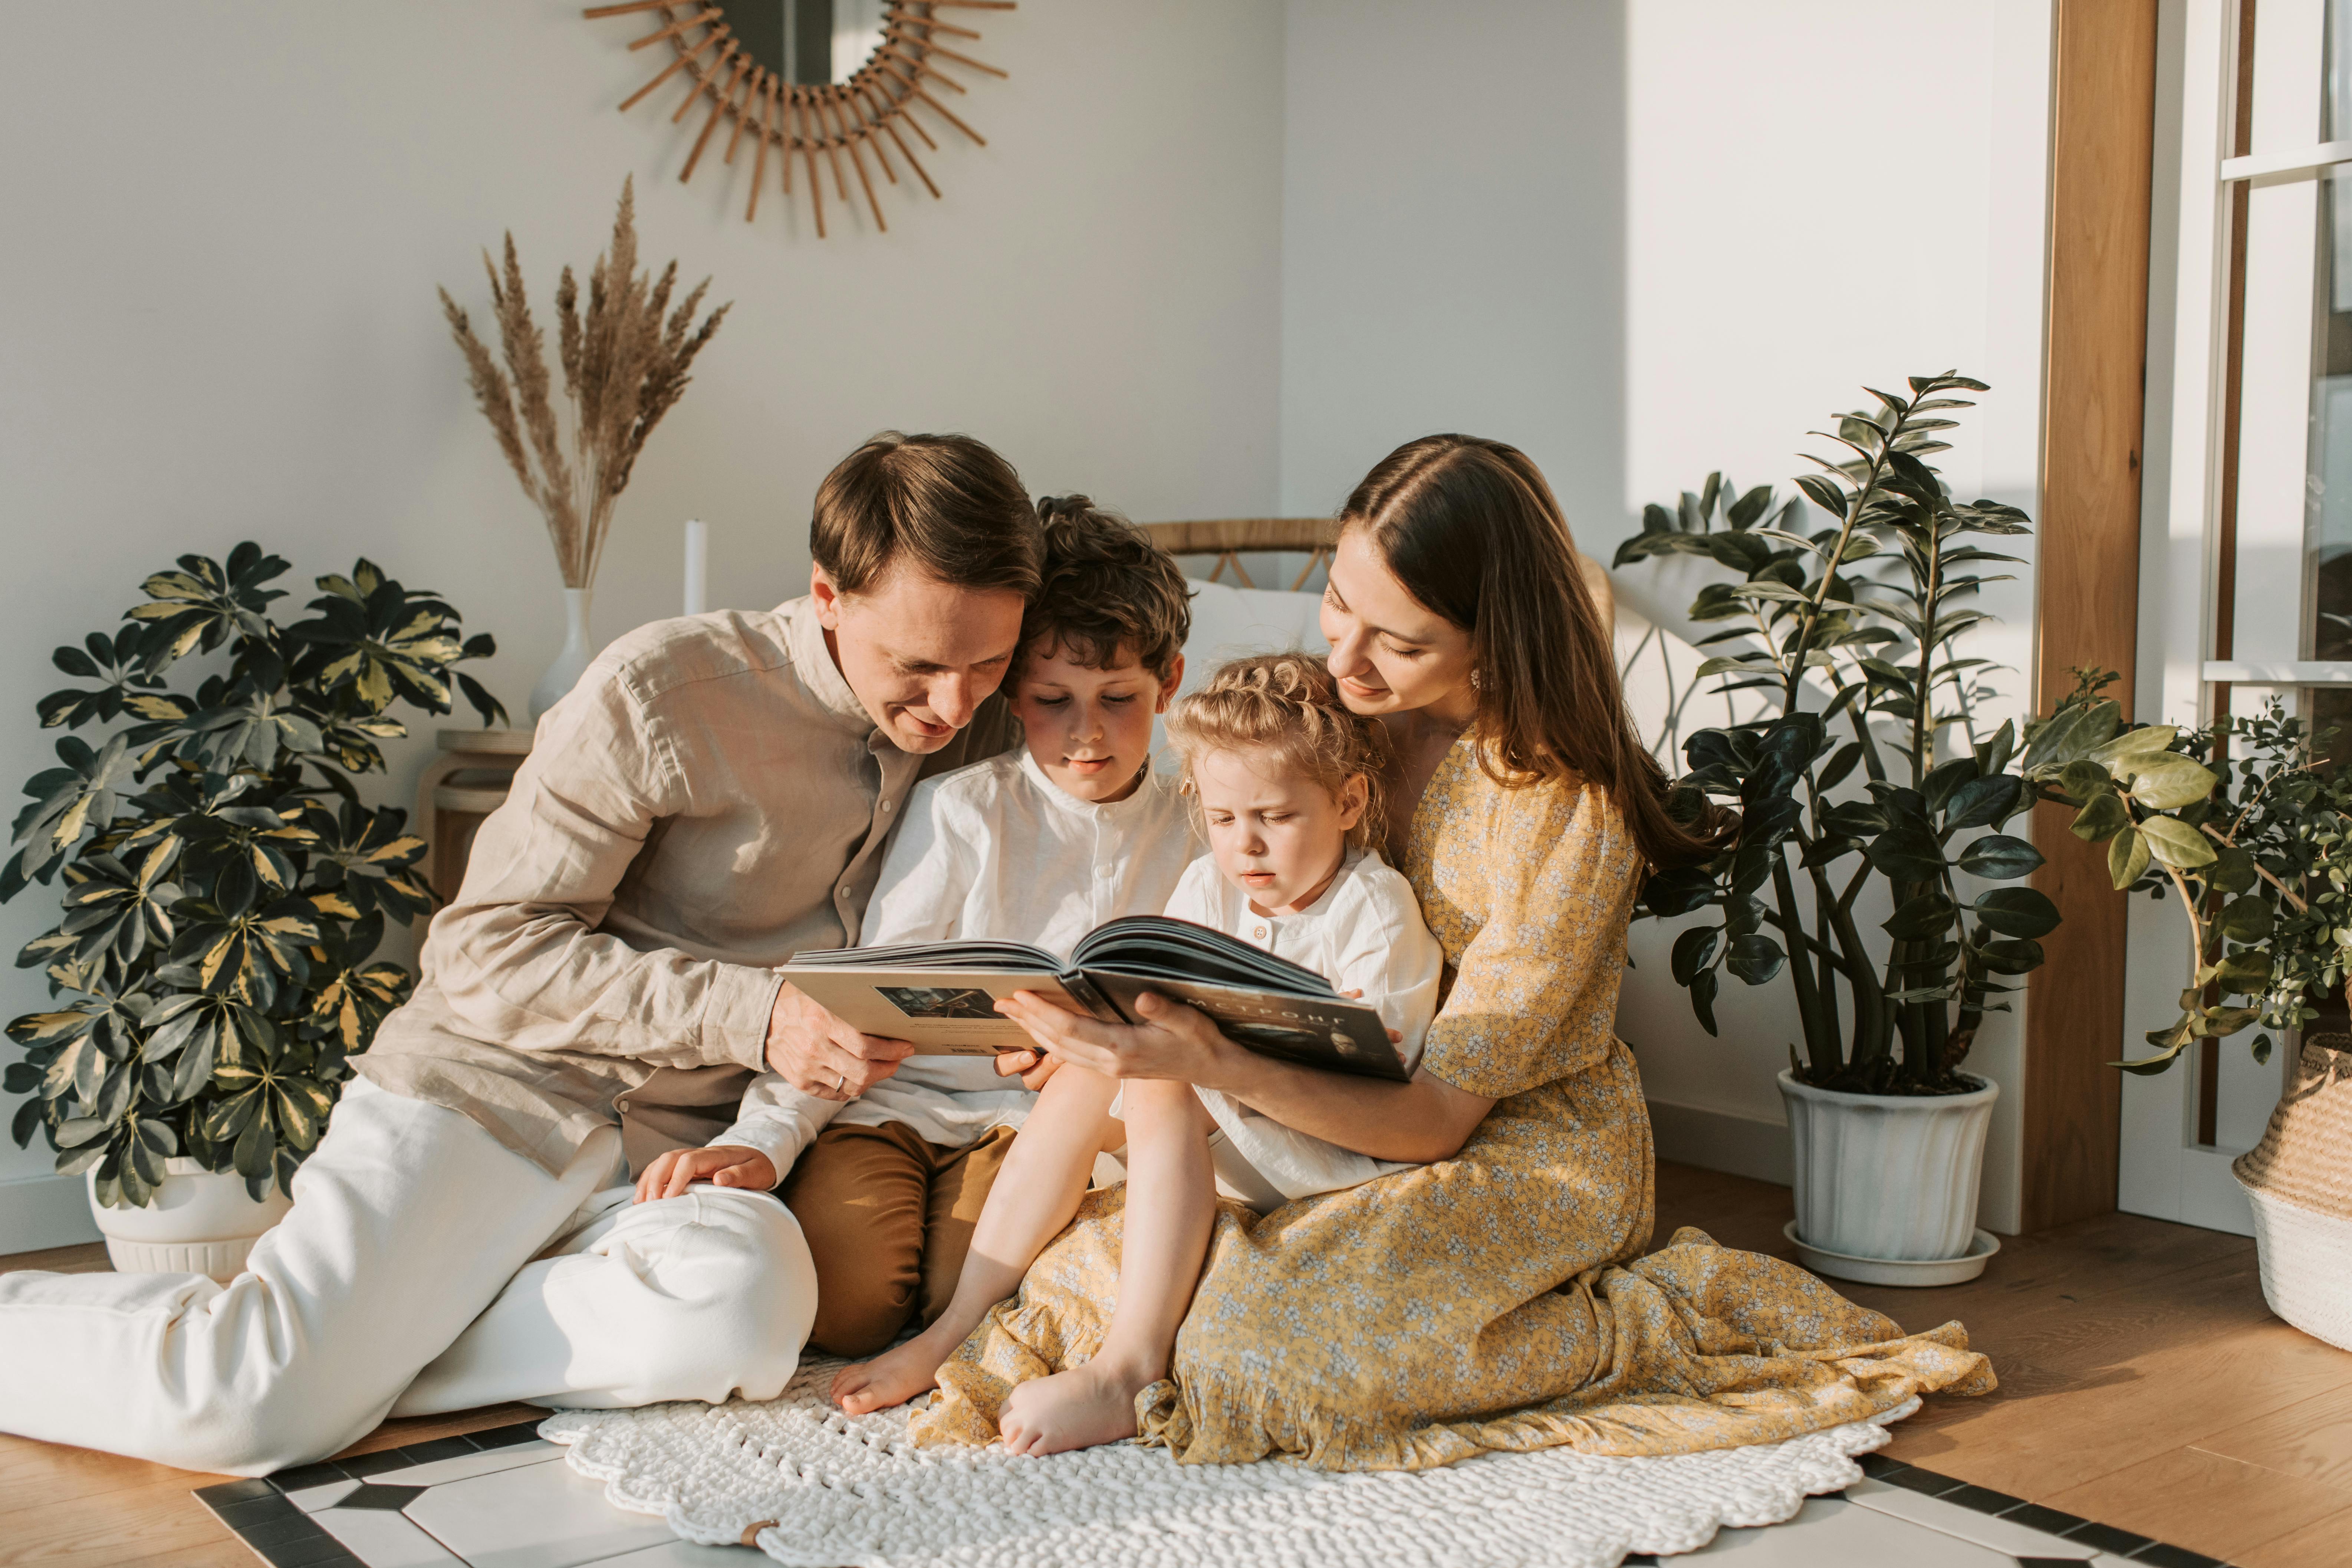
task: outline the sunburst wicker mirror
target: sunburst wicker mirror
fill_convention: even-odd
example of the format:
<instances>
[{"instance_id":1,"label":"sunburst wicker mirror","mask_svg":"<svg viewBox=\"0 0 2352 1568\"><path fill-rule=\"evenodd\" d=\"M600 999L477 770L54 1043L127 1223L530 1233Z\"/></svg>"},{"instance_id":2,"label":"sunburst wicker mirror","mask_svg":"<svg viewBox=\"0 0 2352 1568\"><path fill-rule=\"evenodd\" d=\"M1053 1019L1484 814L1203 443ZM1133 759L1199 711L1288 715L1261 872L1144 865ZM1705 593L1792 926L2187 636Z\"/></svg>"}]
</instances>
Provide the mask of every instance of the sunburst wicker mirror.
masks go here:
<instances>
[{"instance_id":1,"label":"sunburst wicker mirror","mask_svg":"<svg viewBox=\"0 0 2352 1568\"><path fill-rule=\"evenodd\" d=\"M961 52L943 40L978 40L980 33L946 20L942 13L1014 9L1016 0L630 0L585 9L587 19L646 13L660 26L630 42L631 50L668 47L668 63L618 106L625 113L682 76L689 89L669 119L676 124L702 106L707 113L678 177L690 180L724 119L732 124L719 162L731 165L748 139L755 151L745 221L756 220L771 163L779 166L779 195L789 202L804 190L819 237L827 235L824 171L829 171L838 203L851 204L848 176L853 171L877 230L888 229L874 178L902 185L892 153L936 199L940 191L902 130L933 152L940 148L917 110L982 146L986 140L925 85L962 95L970 90L950 72L1008 73Z\"/></svg>"}]
</instances>

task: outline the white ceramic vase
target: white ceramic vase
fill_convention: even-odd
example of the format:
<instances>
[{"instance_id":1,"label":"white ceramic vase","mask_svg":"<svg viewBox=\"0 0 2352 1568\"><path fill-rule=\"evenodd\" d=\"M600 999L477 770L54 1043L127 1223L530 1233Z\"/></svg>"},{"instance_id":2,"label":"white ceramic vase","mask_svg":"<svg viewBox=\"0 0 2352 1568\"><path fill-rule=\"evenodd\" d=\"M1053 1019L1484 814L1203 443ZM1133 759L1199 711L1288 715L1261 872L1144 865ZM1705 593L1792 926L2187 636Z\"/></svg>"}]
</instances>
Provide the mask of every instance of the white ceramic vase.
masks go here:
<instances>
[{"instance_id":1,"label":"white ceramic vase","mask_svg":"<svg viewBox=\"0 0 2352 1568\"><path fill-rule=\"evenodd\" d=\"M194 1159L175 1157L166 1163L166 1179L148 1205L138 1208L107 1208L97 1200L95 1169L88 1176L92 1212L117 1272L203 1273L225 1284L241 1270L255 1242L289 1211L292 1201L274 1185L259 1203L248 1196L241 1175L206 1171Z\"/></svg>"},{"instance_id":2,"label":"white ceramic vase","mask_svg":"<svg viewBox=\"0 0 2352 1568\"><path fill-rule=\"evenodd\" d=\"M595 656L589 627L593 588L567 588L563 590L566 623L565 642L530 694L530 712L534 721L572 690Z\"/></svg>"},{"instance_id":3,"label":"white ceramic vase","mask_svg":"<svg viewBox=\"0 0 2352 1568\"><path fill-rule=\"evenodd\" d=\"M1804 1084L1785 1069L1778 1076L1791 1136L1795 1219L1790 1232L1814 1271L1876 1283L1949 1283L1979 1274L1998 1243L1975 1226L1983 1152L1998 1086L1985 1079L1969 1093L1941 1096L1867 1095L1823 1089Z\"/></svg>"}]
</instances>

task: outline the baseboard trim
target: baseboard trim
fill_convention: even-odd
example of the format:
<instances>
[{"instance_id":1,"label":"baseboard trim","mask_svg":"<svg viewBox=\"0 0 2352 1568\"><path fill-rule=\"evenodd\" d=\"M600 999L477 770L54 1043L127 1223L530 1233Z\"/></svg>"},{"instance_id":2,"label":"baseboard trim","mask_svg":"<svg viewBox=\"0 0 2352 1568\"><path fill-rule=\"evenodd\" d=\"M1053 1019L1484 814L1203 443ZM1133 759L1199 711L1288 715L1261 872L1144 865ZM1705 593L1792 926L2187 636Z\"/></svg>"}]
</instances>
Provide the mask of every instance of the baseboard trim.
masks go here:
<instances>
[{"instance_id":1,"label":"baseboard trim","mask_svg":"<svg viewBox=\"0 0 2352 1568\"><path fill-rule=\"evenodd\" d=\"M101 1238L91 1215L85 1181L78 1176L49 1175L0 1180L0 1256L94 1242Z\"/></svg>"},{"instance_id":2,"label":"baseboard trim","mask_svg":"<svg viewBox=\"0 0 2352 1568\"><path fill-rule=\"evenodd\" d=\"M1790 1138L1787 1124L1734 1113L1653 1100L1647 1103L1656 1153L1659 1158L1782 1185L1790 1184L1792 1168Z\"/></svg>"}]
</instances>

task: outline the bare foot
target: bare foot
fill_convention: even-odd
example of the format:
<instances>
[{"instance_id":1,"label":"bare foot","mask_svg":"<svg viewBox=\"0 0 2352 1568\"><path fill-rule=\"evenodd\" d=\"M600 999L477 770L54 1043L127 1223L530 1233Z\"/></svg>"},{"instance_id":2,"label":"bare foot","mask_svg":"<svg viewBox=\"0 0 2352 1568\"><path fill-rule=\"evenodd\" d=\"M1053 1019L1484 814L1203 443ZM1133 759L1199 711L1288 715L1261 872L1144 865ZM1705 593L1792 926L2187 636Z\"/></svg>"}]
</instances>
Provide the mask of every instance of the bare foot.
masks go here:
<instances>
[{"instance_id":1,"label":"bare foot","mask_svg":"<svg viewBox=\"0 0 2352 1568\"><path fill-rule=\"evenodd\" d=\"M1136 1437L1135 1396L1155 1378L1142 1371L1118 1366L1100 1357L1080 1367L1042 1379L1020 1384L1008 1395L998 1426L1008 1452L1019 1455L1045 1455Z\"/></svg>"},{"instance_id":2,"label":"bare foot","mask_svg":"<svg viewBox=\"0 0 2352 1568\"><path fill-rule=\"evenodd\" d=\"M868 1361L846 1367L837 1373L830 1388L830 1396L843 1411L851 1415L862 1415L900 1405L936 1386L938 1367L961 1345L961 1337L950 1341L931 1330Z\"/></svg>"}]
</instances>

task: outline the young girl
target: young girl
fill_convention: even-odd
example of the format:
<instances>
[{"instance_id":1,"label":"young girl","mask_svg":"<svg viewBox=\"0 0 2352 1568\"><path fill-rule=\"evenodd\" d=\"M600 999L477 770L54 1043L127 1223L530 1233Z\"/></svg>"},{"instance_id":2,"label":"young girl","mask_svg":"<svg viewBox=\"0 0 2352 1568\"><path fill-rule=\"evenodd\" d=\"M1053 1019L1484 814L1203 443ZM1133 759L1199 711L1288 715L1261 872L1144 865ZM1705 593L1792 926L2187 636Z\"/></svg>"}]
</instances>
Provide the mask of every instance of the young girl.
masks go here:
<instances>
[{"instance_id":1,"label":"young girl","mask_svg":"<svg viewBox=\"0 0 2352 1568\"><path fill-rule=\"evenodd\" d=\"M1014 1389L1000 1428L1009 1450L1042 1454L1133 1435L1133 1394L1166 1373L1175 1337L1201 1268L1219 1187L1263 1214L1288 1200L1350 1187L1404 1166L1369 1158L1280 1125L1223 1095L1168 1080L1117 1081L1067 1064L1046 1087L990 1193L952 1301L923 1334L874 1361L846 1369L833 1386L842 1408L857 1414L898 1403L935 1384L937 1370L996 1302L1013 1294L1037 1253L1074 1215L1097 1151L1128 1145L1129 1178L1118 1302L1104 1347L1085 1367ZM1435 1008L1443 958L1404 879L1369 847L1381 753L1378 722L1348 712L1319 660L1287 653L1231 662L1169 714L1168 727L1212 848L1186 869L1166 912L1213 927L1310 968L1378 1008L1412 1064Z\"/></svg>"}]
</instances>

